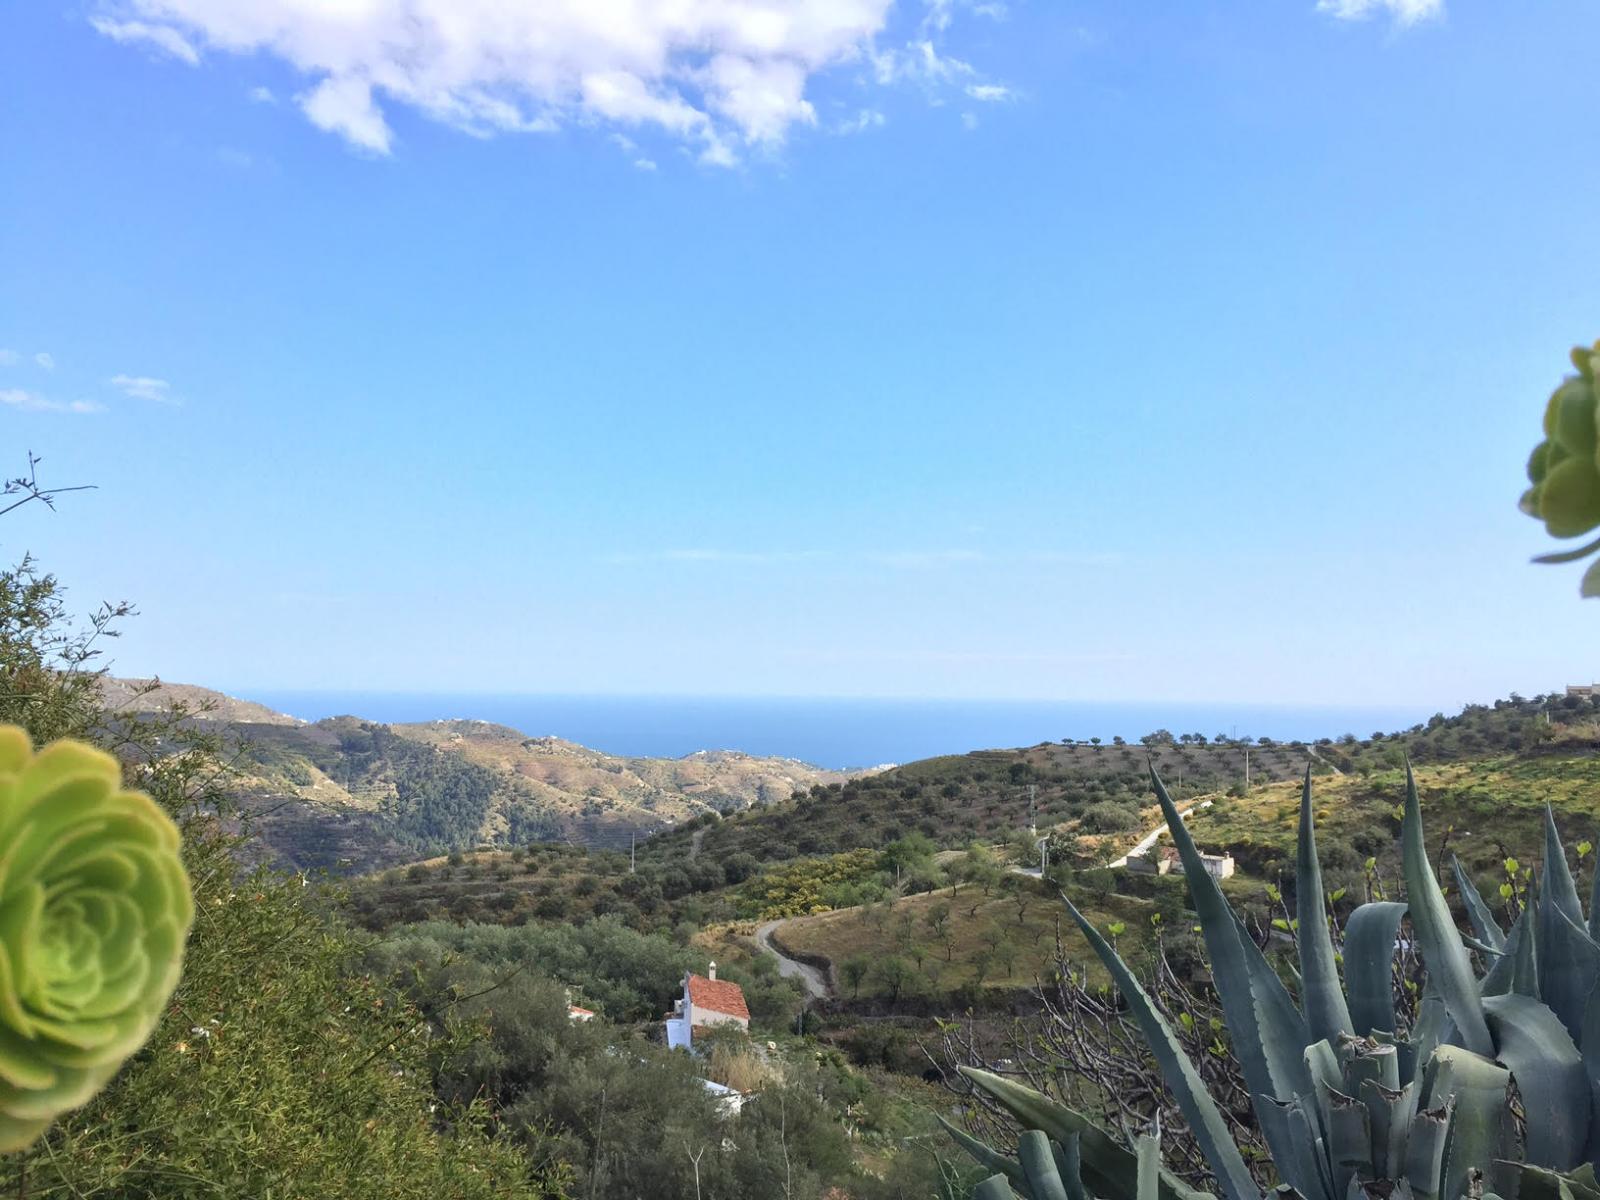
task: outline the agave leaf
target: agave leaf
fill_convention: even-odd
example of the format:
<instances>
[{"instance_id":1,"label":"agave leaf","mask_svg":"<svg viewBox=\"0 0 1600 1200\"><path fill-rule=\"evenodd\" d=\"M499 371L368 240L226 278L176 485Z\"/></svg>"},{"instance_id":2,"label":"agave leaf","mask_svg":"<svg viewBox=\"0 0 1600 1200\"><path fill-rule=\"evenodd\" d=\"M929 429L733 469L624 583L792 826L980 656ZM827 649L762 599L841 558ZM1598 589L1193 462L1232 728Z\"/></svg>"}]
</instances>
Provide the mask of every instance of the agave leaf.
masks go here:
<instances>
[{"instance_id":1,"label":"agave leaf","mask_svg":"<svg viewBox=\"0 0 1600 1200\"><path fill-rule=\"evenodd\" d=\"M1158 1200L1161 1156L1160 1151L1159 1120L1154 1134L1141 1135L1136 1141L1136 1153L1138 1165L1137 1180L1137 1200Z\"/></svg>"},{"instance_id":2,"label":"agave leaf","mask_svg":"<svg viewBox=\"0 0 1600 1200\"><path fill-rule=\"evenodd\" d=\"M1487 996L1505 994L1513 990L1513 983L1520 977L1535 979L1534 915L1531 908L1525 906L1517 921L1513 924L1505 940L1502 956L1496 960L1480 982L1480 996Z\"/></svg>"},{"instance_id":3,"label":"agave leaf","mask_svg":"<svg viewBox=\"0 0 1600 1200\"><path fill-rule=\"evenodd\" d=\"M1398 1052L1393 1042L1381 1042L1374 1040L1361 1040L1348 1044L1346 1070L1346 1089L1353 1094L1358 1093L1363 1082L1371 1082L1392 1091L1397 1091L1400 1086Z\"/></svg>"},{"instance_id":4,"label":"agave leaf","mask_svg":"<svg viewBox=\"0 0 1600 1200\"><path fill-rule=\"evenodd\" d=\"M1513 961L1509 993L1539 998L1539 962L1543 955L1544 948L1540 943L1540 923L1538 917L1539 908L1537 898L1538 882L1537 878L1530 884L1524 908L1525 921L1519 917L1519 924L1523 926Z\"/></svg>"},{"instance_id":5,"label":"agave leaf","mask_svg":"<svg viewBox=\"0 0 1600 1200\"><path fill-rule=\"evenodd\" d=\"M1587 927L1592 938L1600 943L1600 864L1597 864L1592 881L1590 907Z\"/></svg>"},{"instance_id":6,"label":"agave leaf","mask_svg":"<svg viewBox=\"0 0 1600 1200\"><path fill-rule=\"evenodd\" d=\"M1324 1103L1328 1133L1328 1157L1332 1173L1332 1196L1341 1196L1347 1193L1351 1177L1372 1178L1375 1172L1374 1153L1374 1134L1369 1109L1363 1102L1342 1092L1319 1087L1319 1098Z\"/></svg>"},{"instance_id":7,"label":"agave leaf","mask_svg":"<svg viewBox=\"0 0 1600 1200\"><path fill-rule=\"evenodd\" d=\"M1493 1045L1480 1005L1478 986L1471 970L1470 961L1426 855L1415 778L1408 762L1406 773L1406 795L1402 839L1403 864L1412 922L1429 973L1466 1048L1484 1056L1493 1054Z\"/></svg>"},{"instance_id":8,"label":"agave leaf","mask_svg":"<svg viewBox=\"0 0 1600 1200\"><path fill-rule=\"evenodd\" d=\"M1437 1196L1442 1183L1443 1163L1450 1118L1448 1105L1415 1113L1407 1140L1404 1166L1406 1178L1417 1195L1431 1198Z\"/></svg>"},{"instance_id":9,"label":"agave leaf","mask_svg":"<svg viewBox=\"0 0 1600 1200\"><path fill-rule=\"evenodd\" d=\"M1313 816L1311 771L1308 763L1305 773L1301 802L1296 867L1299 954L1304 1016L1311 1040L1326 1040L1335 1044L1340 1035L1354 1032L1340 980L1328 923L1321 870L1316 851Z\"/></svg>"},{"instance_id":10,"label":"agave leaf","mask_svg":"<svg viewBox=\"0 0 1600 1200\"><path fill-rule=\"evenodd\" d=\"M1344 950L1345 974L1350 993L1350 1009L1357 1036L1370 1036L1378 1032L1393 1034L1395 1027L1392 966L1397 935L1408 905L1398 902L1369 902L1356 908L1346 923Z\"/></svg>"},{"instance_id":11,"label":"agave leaf","mask_svg":"<svg viewBox=\"0 0 1600 1200\"><path fill-rule=\"evenodd\" d=\"M1129 1149L1083 1115L1018 1082L977 1068L963 1066L957 1070L1001 1105L1023 1128L1039 1130L1063 1146L1077 1135L1083 1182L1090 1191L1109 1200L1133 1200L1137 1173L1136 1157ZM1191 1200L1194 1191L1170 1172L1162 1171L1162 1200ZM1008 1166L1016 1165L1005 1159Z\"/></svg>"},{"instance_id":12,"label":"agave leaf","mask_svg":"<svg viewBox=\"0 0 1600 1200\"><path fill-rule=\"evenodd\" d=\"M1451 1114L1446 1140L1438 1195L1447 1198L1461 1196L1471 1170L1487 1175L1495 1161L1505 1156L1515 1142L1509 1103L1510 1072L1489 1059L1456 1045L1441 1045L1429 1063L1427 1089L1429 1107L1450 1106Z\"/></svg>"},{"instance_id":13,"label":"agave leaf","mask_svg":"<svg viewBox=\"0 0 1600 1200\"><path fill-rule=\"evenodd\" d=\"M1556 905L1574 924L1583 925L1585 918L1557 827L1555 823L1551 806L1547 802L1544 813L1544 833L1543 894L1547 901Z\"/></svg>"},{"instance_id":14,"label":"agave leaf","mask_svg":"<svg viewBox=\"0 0 1600 1200\"><path fill-rule=\"evenodd\" d=\"M1323 1040L1306 1047L1304 1052L1308 1070L1315 1083L1331 1091L1341 1091L1344 1086L1344 1079L1337 1055L1327 1041Z\"/></svg>"},{"instance_id":15,"label":"agave leaf","mask_svg":"<svg viewBox=\"0 0 1600 1200\"><path fill-rule=\"evenodd\" d=\"M1553 841L1556 860L1544 870L1539 898L1539 996L1557 1015L1573 1038L1578 1038L1584 1025L1584 1009L1600 975L1600 950L1582 923L1582 909L1578 909L1578 898L1559 843L1554 841L1555 824L1547 815L1547 854ZM1573 917L1573 909L1578 910L1578 917Z\"/></svg>"},{"instance_id":16,"label":"agave leaf","mask_svg":"<svg viewBox=\"0 0 1600 1200\"><path fill-rule=\"evenodd\" d=\"M1410 1129L1416 1113L1417 1088L1410 1082L1396 1092L1369 1081L1362 1084L1361 1097L1368 1109L1372 1141L1371 1157L1375 1175L1379 1178L1394 1178L1403 1173Z\"/></svg>"},{"instance_id":17,"label":"agave leaf","mask_svg":"<svg viewBox=\"0 0 1600 1200\"><path fill-rule=\"evenodd\" d=\"M973 1200L1016 1200L1015 1194L1007 1182L1007 1177L1003 1174L997 1174L989 1177L976 1186L973 1193Z\"/></svg>"},{"instance_id":18,"label":"agave leaf","mask_svg":"<svg viewBox=\"0 0 1600 1200\"><path fill-rule=\"evenodd\" d=\"M1026 1175L1020 1164L995 1150L941 1116L936 1116L938 1121L957 1144L963 1149L983 1168L999 1173L1020 1187L1026 1188Z\"/></svg>"},{"instance_id":19,"label":"agave leaf","mask_svg":"<svg viewBox=\"0 0 1600 1200\"><path fill-rule=\"evenodd\" d=\"M1044 1133L1036 1130L1025 1130L1019 1135L1018 1156L1028 1182L1029 1192L1032 1200L1068 1200L1068 1194L1059 1173L1050 1140Z\"/></svg>"},{"instance_id":20,"label":"agave leaf","mask_svg":"<svg viewBox=\"0 0 1600 1200\"><path fill-rule=\"evenodd\" d=\"M1595 1186L1592 1168L1587 1165L1565 1175L1533 1164L1522 1163L1514 1165L1518 1185L1517 1200L1600 1200L1600 1189Z\"/></svg>"},{"instance_id":21,"label":"agave leaf","mask_svg":"<svg viewBox=\"0 0 1600 1200\"><path fill-rule=\"evenodd\" d=\"M1312 1085L1303 1060L1303 1048L1314 1040L1288 992L1252 940L1244 934L1235 913L1227 903L1216 880L1205 869L1196 846L1159 776L1151 769L1152 784L1180 859L1202 929L1226 1021L1250 1094L1277 1098L1309 1093Z\"/></svg>"},{"instance_id":22,"label":"agave leaf","mask_svg":"<svg viewBox=\"0 0 1600 1200\"><path fill-rule=\"evenodd\" d=\"M1591 1115L1589 1135L1586 1146L1586 1157L1591 1163L1600 1159L1600 987L1591 995L1586 1006L1583 1030L1578 1043L1590 1091Z\"/></svg>"},{"instance_id":23,"label":"agave leaf","mask_svg":"<svg viewBox=\"0 0 1600 1200\"><path fill-rule=\"evenodd\" d=\"M1581 1162L1590 1124L1591 1102L1588 1081L1581 1055L1556 1014L1549 1007L1535 1000L1516 994L1486 998L1482 1003L1498 1048L1498 1061L1510 1070L1522 1097L1526 1120L1526 1159L1564 1172Z\"/></svg>"},{"instance_id":24,"label":"agave leaf","mask_svg":"<svg viewBox=\"0 0 1600 1200\"><path fill-rule=\"evenodd\" d=\"M1452 871L1458 892L1462 897L1470 920L1478 940L1494 951L1503 951L1505 947L1505 935L1467 872L1456 855L1451 854Z\"/></svg>"},{"instance_id":25,"label":"agave leaf","mask_svg":"<svg viewBox=\"0 0 1600 1200\"><path fill-rule=\"evenodd\" d=\"M1081 1176L1081 1160L1079 1144L1080 1135L1074 1132L1063 1142L1051 1142L1057 1165L1058 1173L1067 1191L1070 1200L1091 1200L1084 1186Z\"/></svg>"},{"instance_id":26,"label":"agave leaf","mask_svg":"<svg viewBox=\"0 0 1600 1200\"><path fill-rule=\"evenodd\" d=\"M1088 919L1063 895L1064 903L1117 985L1135 1017L1169 1087L1224 1194L1234 1200L1260 1200L1261 1194L1234 1142L1226 1122L1209 1095L1203 1083L1166 1022L1125 963ZM1303 1043L1293 1048L1302 1073L1305 1066L1300 1058ZM1235 1043L1241 1034L1234 1030Z\"/></svg>"},{"instance_id":27,"label":"agave leaf","mask_svg":"<svg viewBox=\"0 0 1600 1200\"><path fill-rule=\"evenodd\" d=\"M1443 1041L1448 1019L1442 1002L1431 987L1425 985L1423 995L1409 1039L1396 1042L1400 1079L1407 1085L1418 1081L1418 1066L1428 1062L1437 1046Z\"/></svg>"},{"instance_id":28,"label":"agave leaf","mask_svg":"<svg viewBox=\"0 0 1600 1200\"><path fill-rule=\"evenodd\" d=\"M1258 1095L1255 1106L1263 1134L1272 1150L1272 1161L1281 1179L1303 1197L1333 1199L1333 1171L1328 1162L1328 1148L1320 1130L1320 1116L1312 1097L1297 1097L1289 1103Z\"/></svg>"}]
</instances>

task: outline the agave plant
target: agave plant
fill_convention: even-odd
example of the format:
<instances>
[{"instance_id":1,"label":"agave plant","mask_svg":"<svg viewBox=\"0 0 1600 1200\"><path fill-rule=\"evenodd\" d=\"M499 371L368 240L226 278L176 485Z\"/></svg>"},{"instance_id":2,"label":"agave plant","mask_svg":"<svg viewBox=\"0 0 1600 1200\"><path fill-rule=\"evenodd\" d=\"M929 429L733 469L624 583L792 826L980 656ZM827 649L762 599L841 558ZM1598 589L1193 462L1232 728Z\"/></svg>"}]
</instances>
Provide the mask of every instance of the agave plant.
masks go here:
<instances>
[{"instance_id":1,"label":"agave plant","mask_svg":"<svg viewBox=\"0 0 1600 1200\"><path fill-rule=\"evenodd\" d=\"M1081 1154L1081 1133L1066 1132L1060 1143L1039 1130L1028 1129L1020 1135L1016 1162L997 1156L984 1158L994 1153L971 1139L974 1154L999 1169L974 1189L973 1200L1015 1200L1014 1182L1023 1189L1023 1194L1036 1200L1095 1200L1084 1181ZM1160 1136L1158 1123L1154 1132L1135 1138L1131 1180L1136 1200L1161 1200ZM1595 1197L1581 1200L1600 1200L1599 1192ZM967 1136L950 1128L962 1139Z\"/></svg>"},{"instance_id":2,"label":"agave plant","mask_svg":"<svg viewBox=\"0 0 1600 1200\"><path fill-rule=\"evenodd\" d=\"M1544 873L1513 929L1503 931L1457 861L1453 871L1476 937L1458 931L1425 852L1416 784L1408 766L1401 842L1408 902L1376 901L1357 907L1345 925L1341 981L1316 851L1309 769L1303 787L1296 868L1298 907L1298 1001L1229 907L1158 776L1152 781L1187 877L1225 1018L1281 1186L1311 1200L1371 1197L1443 1200L1525 1191L1570 1200L1600 1200L1592 1165L1600 1154L1600 993L1600 892L1586 922L1551 813L1546 809ZM1067 900L1067 907L1121 990L1226 1200L1260 1200L1262 1193L1176 1036L1127 966L1087 918ZM969 1068L963 1072L1025 1127L1065 1147L1076 1137L1083 1178L1111 1200L1138 1200L1135 1154L1075 1111L1011 1081ZM1423 1001L1409 1030L1397 1029L1391 968L1406 914L1428 972ZM1038 1200L1056 1193L1033 1189L1025 1168L955 1130L968 1151ZM1157 1185L1165 1200L1191 1195L1182 1182L1162 1172ZM1474 971L1472 949L1490 966L1481 976Z\"/></svg>"}]
</instances>

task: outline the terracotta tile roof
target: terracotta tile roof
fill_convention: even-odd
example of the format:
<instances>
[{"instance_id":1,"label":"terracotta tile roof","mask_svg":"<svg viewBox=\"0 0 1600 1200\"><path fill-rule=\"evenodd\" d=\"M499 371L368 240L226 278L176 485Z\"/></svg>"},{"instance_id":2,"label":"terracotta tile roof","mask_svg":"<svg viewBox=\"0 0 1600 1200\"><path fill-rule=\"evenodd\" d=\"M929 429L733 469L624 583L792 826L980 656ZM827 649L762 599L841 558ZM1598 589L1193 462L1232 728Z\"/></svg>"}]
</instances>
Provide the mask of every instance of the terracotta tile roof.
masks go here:
<instances>
[{"instance_id":1,"label":"terracotta tile roof","mask_svg":"<svg viewBox=\"0 0 1600 1200\"><path fill-rule=\"evenodd\" d=\"M691 1003L695 1008L708 1010L748 1020L750 1016L742 990L738 984L722 980L712 980L706 977L690 973L688 980L688 987Z\"/></svg>"}]
</instances>

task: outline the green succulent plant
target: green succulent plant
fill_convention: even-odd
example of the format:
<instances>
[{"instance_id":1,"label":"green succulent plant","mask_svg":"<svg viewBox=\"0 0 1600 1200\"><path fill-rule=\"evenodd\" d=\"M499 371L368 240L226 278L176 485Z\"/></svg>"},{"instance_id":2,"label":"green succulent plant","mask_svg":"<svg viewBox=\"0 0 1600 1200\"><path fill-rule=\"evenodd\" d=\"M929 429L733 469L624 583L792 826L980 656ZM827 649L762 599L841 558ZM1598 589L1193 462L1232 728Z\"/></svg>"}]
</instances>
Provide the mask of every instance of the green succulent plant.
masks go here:
<instances>
[{"instance_id":1,"label":"green succulent plant","mask_svg":"<svg viewBox=\"0 0 1600 1200\"><path fill-rule=\"evenodd\" d=\"M1600 1200L1593 1169L1600 1149L1600 887L1585 917L1552 816L1546 808L1544 869L1513 928L1502 930L1458 861L1452 869L1475 936L1459 932L1426 855L1416 785L1408 767L1401 838L1407 902L1379 901L1358 906L1346 922L1342 957L1335 955L1316 850L1309 769L1303 787L1296 869L1299 971L1298 1001L1229 907L1159 778L1151 777L1195 903L1221 1005L1280 1185L1310 1200L1374 1197L1441 1200L1502 1194ZM1262 1192L1176 1037L1133 974L1095 927L1068 900L1067 907L1120 989L1227 1200L1261 1200ZM1135 1155L1085 1117L1015 1081L969 1069L963 1073L1028 1130L1078 1142L1085 1180L1109 1200L1139 1200ZM1398 1030L1391 969L1407 914L1428 973L1423 999L1409 1030ZM951 1126L960 1144L1035 1200L1054 1195L1033 1189L1023 1167ZM1164 1200L1192 1195L1181 1182L1162 1172L1158 1183ZM1480 975L1474 971L1472 949L1491 965Z\"/></svg>"},{"instance_id":2,"label":"green succulent plant","mask_svg":"<svg viewBox=\"0 0 1600 1200\"><path fill-rule=\"evenodd\" d=\"M974 1200L1017 1200L1013 1183L1022 1189L1022 1194L1035 1200L1098 1200L1085 1184L1081 1156L1081 1133L1064 1131L1059 1142L1038 1129L1027 1129L1020 1135L1016 1162L996 1156L986 1160L984 1156L994 1153L973 1140L976 1155L998 1170L977 1185L973 1193ZM1132 1169L1136 1200L1160 1200L1162 1182L1159 1127L1135 1139ZM966 1135L950 1127L957 1136L966 1139Z\"/></svg>"},{"instance_id":3,"label":"green succulent plant","mask_svg":"<svg viewBox=\"0 0 1600 1200\"><path fill-rule=\"evenodd\" d=\"M179 834L170 818L144 793L122 789L120 766L113 757L76 741L60 740L35 753L26 732L14 726L0 726L0 1153L19 1150L34 1142L57 1116L90 1100L151 1034L180 976L185 943L193 915L190 885L179 855Z\"/></svg>"},{"instance_id":4,"label":"green succulent plant","mask_svg":"<svg viewBox=\"0 0 1600 1200\"><path fill-rule=\"evenodd\" d=\"M1574 347L1570 355L1578 374L1565 378L1548 401L1543 423L1545 437L1533 451L1526 466L1530 486L1519 501L1523 512L1543 521L1550 535L1560 538L1575 538L1600 526L1600 400L1596 391L1595 371L1600 362L1600 341L1592 347ZM1573 562L1600 550L1600 540L1571 551L1542 556L1535 561L1547 563ZM1581 589L1584 596L1600 595L1600 560L1585 575Z\"/></svg>"}]
</instances>

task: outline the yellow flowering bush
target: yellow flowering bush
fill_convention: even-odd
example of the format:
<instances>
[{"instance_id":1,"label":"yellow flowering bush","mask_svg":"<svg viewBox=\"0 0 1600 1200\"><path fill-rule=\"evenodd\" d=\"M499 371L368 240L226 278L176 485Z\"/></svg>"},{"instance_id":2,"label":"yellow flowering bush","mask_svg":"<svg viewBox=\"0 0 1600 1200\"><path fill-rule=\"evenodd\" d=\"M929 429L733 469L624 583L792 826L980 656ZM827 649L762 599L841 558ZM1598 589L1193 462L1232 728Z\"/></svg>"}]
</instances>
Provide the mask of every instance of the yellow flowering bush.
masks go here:
<instances>
[{"instance_id":1,"label":"yellow flowering bush","mask_svg":"<svg viewBox=\"0 0 1600 1200\"><path fill-rule=\"evenodd\" d=\"M171 819L144 793L122 789L120 765L113 757L80 742L62 739L35 753L25 730L0 724L0 1153L27 1148L60 1114L89 1102L151 1034L179 978L193 910L190 886L180 858L180 836Z\"/></svg>"}]
</instances>

